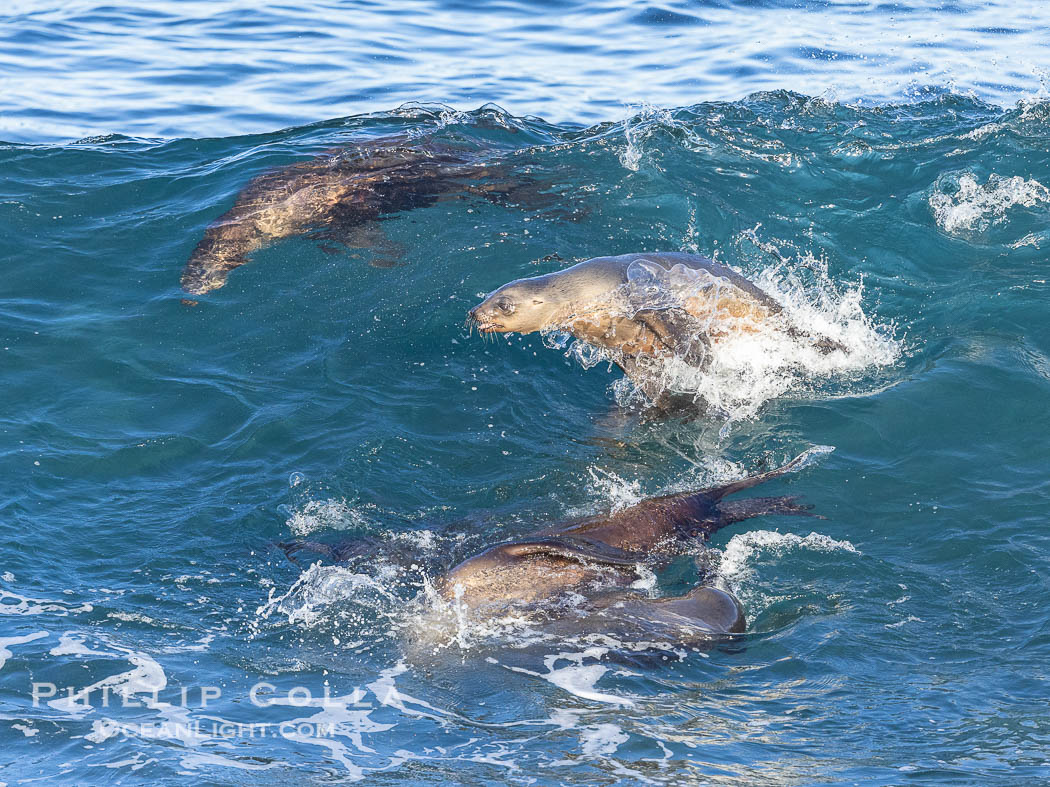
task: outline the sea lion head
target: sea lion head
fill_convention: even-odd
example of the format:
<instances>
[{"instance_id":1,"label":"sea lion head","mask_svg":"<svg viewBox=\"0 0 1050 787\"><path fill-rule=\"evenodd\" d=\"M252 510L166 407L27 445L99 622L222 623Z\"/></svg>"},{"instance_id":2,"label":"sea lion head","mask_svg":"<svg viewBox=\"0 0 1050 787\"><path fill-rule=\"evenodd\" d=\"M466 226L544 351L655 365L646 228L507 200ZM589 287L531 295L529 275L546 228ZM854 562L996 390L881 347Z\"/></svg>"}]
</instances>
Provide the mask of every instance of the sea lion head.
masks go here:
<instances>
[{"instance_id":1,"label":"sea lion head","mask_svg":"<svg viewBox=\"0 0 1050 787\"><path fill-rule=\"evenodd\" d=\"M562 270L534 277L515 280L490 293L481 304L470 311L469 318L483 333L498 332L528 333L548 329L562 329L582 315L594 314L609 306L616 293L626 280L620 258L595 258Z\"/></svg>"},{"instance_id":2,"label":"sea lion head","mask_svg":"<svg viewBox=\"0 0 1050 787\"><path fill-rule=\"evenodd\" d=\"M556 326L558 316L564 307L564 299L559 297L544 276L533 278L515 280L490 293L481 303L469 312L469 318L482 333L503 332L529 333Z\"/></svg>"}]
</instances>

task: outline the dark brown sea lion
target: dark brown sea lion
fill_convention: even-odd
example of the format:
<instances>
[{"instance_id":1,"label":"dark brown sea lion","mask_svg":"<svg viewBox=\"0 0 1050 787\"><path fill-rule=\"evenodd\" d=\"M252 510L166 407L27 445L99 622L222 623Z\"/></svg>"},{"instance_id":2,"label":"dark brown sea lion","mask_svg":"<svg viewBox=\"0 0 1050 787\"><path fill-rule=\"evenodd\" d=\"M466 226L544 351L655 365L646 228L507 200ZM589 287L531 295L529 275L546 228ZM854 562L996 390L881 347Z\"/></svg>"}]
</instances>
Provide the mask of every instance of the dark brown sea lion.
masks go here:
<instances>
[{"instance_id":1,"label":"dark brown sea lion","mask_svg":"<svg viewBox=\"0 0 1050 787\"><path fill-rule=\"evenodd\" d=\"M509 152L464 143L457 145L425 139L389 137L364 142L320 157L267 172L253 179L237 198L232 208L208 227L181 275L181 285L188 294L199 295L223 286L230 271L246 263L254 252L277 240L310 231L317 232L319 237L357 249L376 245L376 222L399 212L431 204L444 197L473 194L493 200L505 199L528 183L499 158ZM394 263L380 257L375 264L382 266Z\"/></svg>"},{"instance_id":2,"label":"dark brown sea lion","mask_svg":"<svg viewBox=\"0 0 1050 787\"><path fill-rule=\"evenodd\" d=\"M806 334L787 319L780 304L750 281L727 266L698 255L669 252L655 252L593 258L563 270L510 282L491 293L469 313L469 320L483 333L562 331L609 352L611 357L651 399L657 400L662 392L650 373L652 359L676 356L701 369L708 362L710 346L735 333L774 330L798 337ZM846 349L837 343L817 336L811 340L823 352Z\"/></svg>"},{"instance_id":3,"label":"dark brown sea lion","mask_svg":"<svg viewBox=\"0 0 1050 787\"><path fill-rule=\"evenodd\" d=\"M455 566L434 583L438 595L461 614L477 618L517 614L534 616L560 631L582 634L624 633L694 643L744 631L746 624L740 601L725 590L703 583L680 597L651 598L631 588L647 571L658 569L725 526L753 517L769 514L810 515L808 506L800 505L797 497L762 497L727 502L726 497L798 469L812 456L828 449L811 449L779 468L716 487L647 499L625 510L573 520L540 530L525 538L493 546ZM304 548L320 551L335 559L349 556L353 550L308 542L281 545L290 553Z\"/></svg>"}]
</instances>

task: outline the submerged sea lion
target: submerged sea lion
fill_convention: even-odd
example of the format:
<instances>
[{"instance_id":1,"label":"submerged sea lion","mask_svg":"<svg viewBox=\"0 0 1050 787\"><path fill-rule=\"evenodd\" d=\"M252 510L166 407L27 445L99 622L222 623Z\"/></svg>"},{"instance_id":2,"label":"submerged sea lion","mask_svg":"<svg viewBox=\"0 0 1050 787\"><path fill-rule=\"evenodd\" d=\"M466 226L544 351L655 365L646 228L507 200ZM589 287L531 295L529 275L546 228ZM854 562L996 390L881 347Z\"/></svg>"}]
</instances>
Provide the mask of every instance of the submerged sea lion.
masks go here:
<instances>
[{"instance_id":1,"label":"submerged sea lion","mask_svg":"<svg viewBox=\"0 0 1050 787\"><path fill-rule=\"evenodd\" d=\"M721 528L749 518L767 514L810 515L808 506L800 505L797 497L761 497L728 502L725 498L801 467L815 452L811 449L777 469L716 487L648 499L622 511L568 521L517 540L493 546L455 566L436 581L436 591L462 613L480 617L510 613L535 615L557 630L579 634L619 634L694 643L744 631L746 624L740 601L726 591L703 583L682 596L653 598L631 589L646 567L659 568ZM355 549L307 542L280 545L290 554L301 549L314 549L337 559L348 557Z\"/></svg>"},{"instance_id":2,"label":"submerged sea lion","mask_svg":"<svg viewBox=\"0 0 1050 787\"><path fill-rule=\"evenodd\" d=\"M805 334L787 321L780 304L735 270L702 256L683 253L657 252L593 258L563 270L536 277L514 280L491 293L469 313L469 320L483 333L526 333L548 330L562 331L609 352L611 357L651 399L658 400L662 392L647 373L653 358L676 356L701 369L708 363L710 345L733 333L776 329L797 337ZM824 352L846 349L831 340L813 336L813 343Z\"/></svg>"},{"instance_id":3,"label":"submerged sea lion","mask_svg":"<svg viewBox=\"0 0 1050 787\"><path fill-rule=\"evenodd\" d=\"M223 286L230 271L248 262L252 253L277 240L315 230L319 237L354 248L372 247L383 242L375 237L375 222L399 212L432 204L443 197L473 194L494 200L503 199L522 189L528 180L517 175L499 157L508 151L401 137L388 137L365 142L320 157L267 172L253 179L237 198L232 208L208 227L181 275L181 285L188 294L199 295ZM379 258L374 264L385 266L395 262Z\"/></svg>"}]
</instances>

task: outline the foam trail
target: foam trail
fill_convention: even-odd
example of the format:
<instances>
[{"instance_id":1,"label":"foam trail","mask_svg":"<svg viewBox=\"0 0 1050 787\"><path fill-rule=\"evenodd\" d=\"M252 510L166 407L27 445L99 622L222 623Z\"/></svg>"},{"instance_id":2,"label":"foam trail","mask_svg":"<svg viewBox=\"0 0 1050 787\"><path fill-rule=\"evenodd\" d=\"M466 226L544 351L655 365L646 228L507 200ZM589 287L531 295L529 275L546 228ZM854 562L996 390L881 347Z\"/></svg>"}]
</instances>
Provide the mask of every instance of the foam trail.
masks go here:
<instances>
[{"instance_id":1,"label":"foam trail","mask_svg":"<svg viewBox=\"0 0 1050 787\"><path fill-rule=\"evenodd\" d=\"M74 607L64 602L56 600L32 598L25 596L0 588L0 615L37 615L46 613L55 615L64 616L71 614L92 612L93 604L87 603Z\"/></svg>"},{"instance_id":2,"label":"foam trail","mask_svg":"<svg viewBox=\"0 0 1050 787\"><path fill-rule=\"evenodd\" d=\"M602 664L583 664L585 659L600 660L609 650L605 648L595 647L576 653L565 652L544 656L544 665L548 671L544 674L518 667L503 665L509 670L541 678L577 697L593 701L629 707L635 704L631 699L599 691L594 686L610 669ZM558 661L569 661L569 666L556 667Z\"/></svg>"},{"instance_id":3,"label":"foam trail","mask_svg":"<svg viewBox=\"0 0 1050 787\"><path fill-rule=\"evenodd\" d=\"M25 644L49 636L48 632L44 631L32 633L28 635L6 638L0 637L0 670L2 670L6 662L13 654L8 646Z\"/></svg>"}]
</instances>

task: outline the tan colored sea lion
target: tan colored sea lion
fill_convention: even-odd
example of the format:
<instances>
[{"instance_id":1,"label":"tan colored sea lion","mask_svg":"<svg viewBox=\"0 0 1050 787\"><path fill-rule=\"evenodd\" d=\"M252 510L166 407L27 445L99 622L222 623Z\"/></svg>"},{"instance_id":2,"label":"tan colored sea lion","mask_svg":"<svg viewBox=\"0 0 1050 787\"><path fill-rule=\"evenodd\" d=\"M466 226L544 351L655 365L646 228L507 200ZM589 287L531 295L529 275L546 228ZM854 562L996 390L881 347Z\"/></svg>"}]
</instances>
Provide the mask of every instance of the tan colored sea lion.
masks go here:
<instances>
[{"instance_id":1,"label":"tan colored sea lion","mask_svg":"<svg viewBox=\"0 0 1050 787\"><path fill-rule=\"evenodd\" d=\"M237 198L232 208L208 227L181 275L181 285L188 294L199 295L223 286L230 271L249 261L251 255L274 241L310 231L320 237L355 249L376 246L376 222L399 212L431 204L445 197L471 194L498 201L528 183L499 158L510 151L465 144L457 145L430 140L389 137L364 142L320 157L267 172L253 179ZM374 264L385 266L395 263L379 256Z\"/></svg>"},{"instance_id":2,"label":"tan colored sea lion","mask_svg":"<svg viewBox=\"0 0 1050 787\"><path fill-rule=\"evenodd\" d=\"M558 631L569 633L619 634L694 643L744 631L746 624L740 601L726 591L703 583L685 595L653 599L631 588L647 570L658 569L725 526L753 517L770 514L809 515L809 507L800 505L797 497L762 497L727 502L726 497L796 470L822 449L811 449L777 469L716 487L650 498L619 512L567 521L514 541L493 546L455 566L434 583L439 595L462 614L479 617L521 614L535 617ZM290 554L304 548L321 552L338 561L361 553L361 544L353 542L334 547L311 541L280 545Z\"/></svg>"},{"instance_id":3,"label":"tan colored sea lion","mask_svg":"<svg viewBox=\"0 0 1050 787\"><path fill-rule=\"evenodd\" d=\"M488 295L483 302L469 312L469 319L482 333L507 332L563 331L609 352L611 357L653 401L660 399L662 392L647 373L650 359L674 355L701 369L707 362L710 345L736 332L781 331L796 337L806 335L787 320L779 303L735 270L701 256L683 253L656 252L594 258L557 272L507 283ZM813 336L813 343L824 352L846 349L832 341Z\"/></svg>"}]
</instances>

